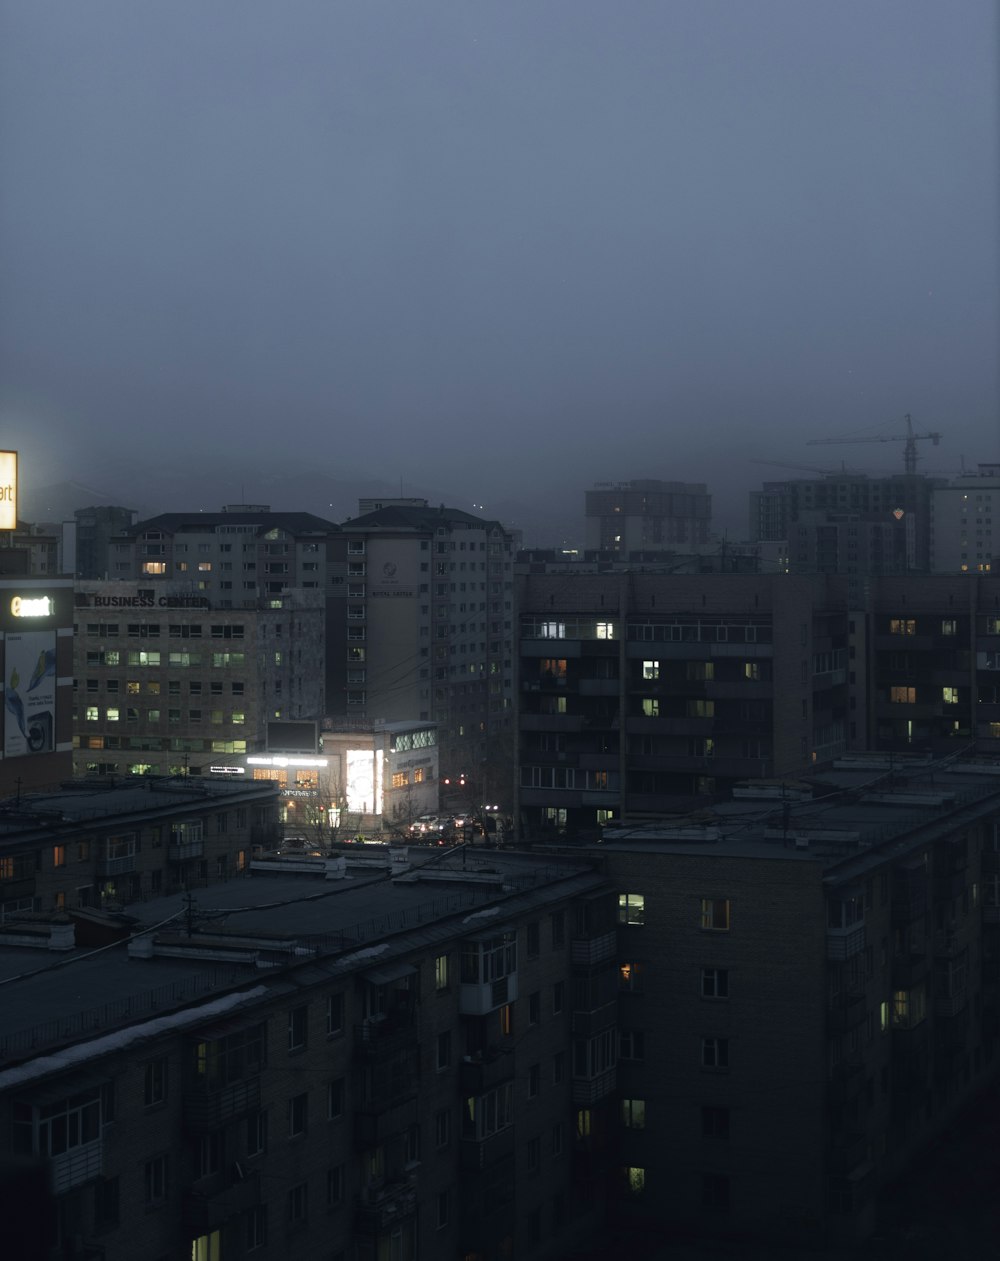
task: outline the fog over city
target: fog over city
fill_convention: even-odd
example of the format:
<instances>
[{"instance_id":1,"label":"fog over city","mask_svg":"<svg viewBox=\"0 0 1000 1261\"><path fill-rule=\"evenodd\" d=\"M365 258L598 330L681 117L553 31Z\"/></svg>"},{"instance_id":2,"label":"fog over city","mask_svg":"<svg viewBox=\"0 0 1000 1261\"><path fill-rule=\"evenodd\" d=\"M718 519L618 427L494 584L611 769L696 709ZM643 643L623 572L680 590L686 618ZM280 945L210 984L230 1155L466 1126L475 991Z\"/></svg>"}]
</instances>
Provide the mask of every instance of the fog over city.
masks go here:
<instances>
[{"instance_id":1,"label":"fog over city","mask_svg":"<svg viewBox=\"0 0 1000 1261\"><path fill-rule=\"evenodd\" d=\"M807 448L809 438L902 433L908 412L917 432L940 431L941 446L922 443L920 470L950 472L998 458L997 11L991 0L840 0L696 0L444 2L440 0L178 0L138 5L132 0L0 2L0 445L20 450L26 490L72 480L143 513L247 501L347 518L362 492L422 495L523 527L527 543L580 539L584 488L596 480L650 477L708 482L717 527L745 534L747 488L792 473L751 460L902 472L902 444Z\"/></svg>"}]
</instances>

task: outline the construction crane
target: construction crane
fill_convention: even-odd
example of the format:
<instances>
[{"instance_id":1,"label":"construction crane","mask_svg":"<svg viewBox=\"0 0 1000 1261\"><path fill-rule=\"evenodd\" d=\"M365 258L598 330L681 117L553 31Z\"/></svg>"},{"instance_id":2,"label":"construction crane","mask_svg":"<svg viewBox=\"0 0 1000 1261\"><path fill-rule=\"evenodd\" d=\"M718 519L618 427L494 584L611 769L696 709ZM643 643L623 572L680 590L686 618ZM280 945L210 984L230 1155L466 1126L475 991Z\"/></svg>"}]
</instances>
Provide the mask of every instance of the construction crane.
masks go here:
<instances>
[{"instance_id":1,"label":"construction crane","mask_svg":"<svg viewBox=\"0 0 1000 1261\"><path fill-rule=\"evenodd\" d=\"M916 474L917 454L916 442L920 440L931 440L935 446L939 444L942 435L938 432L914 433L910 414L906 414L904 418L907 430L905 434L882 435L874 436L829 438L808 440L807 445L858 443L891 442L901 441L905 443L904 452L904 473L909 474Z\"/></svg>"}]
</instances>

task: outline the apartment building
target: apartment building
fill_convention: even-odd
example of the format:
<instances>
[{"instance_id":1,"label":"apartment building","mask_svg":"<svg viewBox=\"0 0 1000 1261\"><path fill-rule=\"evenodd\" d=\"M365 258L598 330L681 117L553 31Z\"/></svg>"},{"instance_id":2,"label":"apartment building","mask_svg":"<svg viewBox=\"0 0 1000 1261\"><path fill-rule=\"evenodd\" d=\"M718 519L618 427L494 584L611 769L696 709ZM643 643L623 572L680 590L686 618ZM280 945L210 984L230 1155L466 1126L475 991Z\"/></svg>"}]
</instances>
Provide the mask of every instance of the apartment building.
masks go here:
<instances>
[{"instance_id":1,"label":"apartment building","mask_svg":"<svg viewBox=\"0 0 1000 1261\"><path fill-rule=\"evenodd\" d=\"M326 603L321 589L287 588L265 601L235 608L182 582L143 579L133 582L79 582L76 591L74 766L78 774L101 775L134 774L206 776L243 765L246 755L265 749L268 721L321 718L325 697L324 664Z\"/></svg>"},{"instance_id":2,"label":"apartment building","mask_svg":"<svg viewBox=\"0 0 1000 1261\"><path fill-rule=\"evenodd\" d=\"M53 912L72 912L75 908L128 905L172 889L202 885L248 872L253 851L274 847L278 842L278 791L270 784L150 778L71 782L51 792L25 792L0 802L0 924L20 923L29 936L34 929L32 916L41 915L39 931L46 937Z\"/></svg>"},{"instance_id":3,"label":"apartment building","mask_svg":"<svg viewBox=\"0 0 1000 1261\"><path fill-rule=\"evenodd\" d=\"M599 853L619 896L619 1221L679 1231L765 1238L857 1237L872 1231L878 1195L947 1126L996 1072L1000 1011L1000 894L1000 786L994 762L924 761L910 765L859 759L814 777L815 800L735 802L709 816L606 829Z\"/></svg>"},{"instance_id":4,"label":"apartment building","mask_svg":"<svg viewBox=\"0 0 1000 1261\"><path fill-rule=\"evenodd\" d=\"M708 544L711 526L711 497L705 484L645 479L634 479L619 483L601 482L585 492L585 540L586 548L621 553L656 550L695 551Z\"/></svg>"},{"instance_id":5,"label":"apartment building","mask_svg":"<svg viewBox=\"0 0 1000 1261\"><path fill-rule=\"evenodd\" d=\"M34 1196L5 1200L7 1239L22 1239L20 1258L99 1257L104 1261L299 1257L306 1261L460 1256L481 1259L557 1257L584 1245L602 1219L614 1092L615 901L606 880L578 861L510 856L485 863L458 856L410 864L399 853L380 871L357 868L352 880L264 874L211 889L211 910L180 896L135 907L128 940L95 955L64 941L60 966L26 975L25 952L0 944L0 974L7 983L0 1027L0 1140L5 1174L33 1180Z\"/></svg>"},{"instance_id":6,"label":"apartment building","mask_svg":"<svg viewBox=\"0 0 1000 1261\"><path fill-rule=\"evenodd\" d=\"M937 573L990 573L994 568L994 551L1000 556L1000 464L979 464L977 471L935 487L932 498L931 543L931 570ZM993 529L994 521L998 527L995 535Z\"/></svg>"},{"instance_id":7,"label":"apartment building","mask_svg":"<svg viewBox=\"0 0 1000 1261\"><path fill-rule=\"evenodd\" d=\"M512 629L513 619L512 538L502 525L444 505L434 509L424 501L382 501L382 506L342 524L340 539L344 582L334 600L337 611L330 621L331 717L387 722L425 720L437 723L442 775L457 776L487 762L497 741L511 730L513 707Z\"/></svg>"},{"instance_id":8,"label":"apartment building","mask_svg":"<svg viewBox=\"0 0 1000 1261\"><path fill-rule=\"evenodd\" d=\"M788 567L791 572L853 575L864 578L887 574L905 574L916 569L916 518L911 514L842 513L804 510L788 525Z\"/></svg>"},{"instance_id":9,"label":"apartment building","mask_svg":"<svg viewBox=\"0 0 1000 1261\"><path fill-rule=\"evenodd\" d=\"M814 478L802 478L764 483L762 490L749 492L749 527L751 540L789 540L789 564L794 572L815 572L818 565L839 564L837 572L878 573L904 572L908 569L927 573L931 568L931 502L935 488L944 484L944 480L913 473L879 477L843 471ZM817 571L834 572L828 568Z\"/></svg>"},{"instance_id":10,"label":"apartment building","mask_svg":"<svg viewBox=\"0 0 1000 1261\"><path fill-rule=\"evenodd\" d=\"M76 577L87 579L110 579L113 575L113 565L121 560L120 552L113 562L111 558L111 543L137 522L138 512L134 509L109 505L94 505L74 511L76 535Z\"/></svg>"},{"instance_id":11,"label":"apartment building","mask_svg":"<svg viewBox=\"0 0 1000 1261\"><path fill-rule=\"evenodd\" d=\"M868 723L874 749L945 752L968 745L995 756L1000 750L1000 584L992 576L970 575L933 575L916 578L886 578L871 586L867 613L852 616L852 643L858 634L857 685L864 677L861 664L866 662Z\"/></svg>"},{"instance_id":12,"label":"apartment building","mask_svg":"<svg viewBox=\"0 0 1000 1261\"><path fill-rule=\"evenodd\" d=\"M847 619L844 601L833 598L824 579L801 576L678 575L645 569L612 574L534 573L519 578L519 691L518 750L520 823L528 836L593 835L605 822L654 816L724 795L743 779L793 778L833 759L847 747Z\"/></svg>"},{"instance_id":13,"label":"apartment building","mask_svg":"<svg viewBox=\"0 0 1000 1261\"><path fill-rule=\"evenodd\" d=\"M217 608L262 608L289 588L324 591L328 546L339 530L337 525L307 512L272 512L268 505L241 505L229 505L219 512L166 513L132 525L110 544L113 580L182 580Z\"/></svg>"}]
</instances>

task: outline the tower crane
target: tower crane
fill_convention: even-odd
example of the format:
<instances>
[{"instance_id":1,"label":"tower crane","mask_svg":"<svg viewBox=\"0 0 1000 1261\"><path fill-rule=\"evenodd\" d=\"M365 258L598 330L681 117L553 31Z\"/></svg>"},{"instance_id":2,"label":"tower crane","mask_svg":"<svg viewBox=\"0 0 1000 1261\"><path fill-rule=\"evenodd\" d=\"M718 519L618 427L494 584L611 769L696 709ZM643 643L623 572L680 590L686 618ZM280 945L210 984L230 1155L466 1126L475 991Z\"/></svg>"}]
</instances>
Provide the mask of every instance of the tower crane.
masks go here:
<instances>
[{"instance_id":1,"label":"tower crane","mask_svg":"<svg viewBox=\"0 0 1000 1261\"><path fill-rule=\"evenodd\" d=\"M906 414L904 418L907 430L905 434L900 434L854 437L825 438L808 440L806 445L817 445L855 443L892 442L901 441L905 443L904 452L904 473L909 474L916 474L917 456L916 442L920 440L931 440L935 446L939 444L942 435L938 432L914 433L910 414Z\"/></svg>"}]
</instances>

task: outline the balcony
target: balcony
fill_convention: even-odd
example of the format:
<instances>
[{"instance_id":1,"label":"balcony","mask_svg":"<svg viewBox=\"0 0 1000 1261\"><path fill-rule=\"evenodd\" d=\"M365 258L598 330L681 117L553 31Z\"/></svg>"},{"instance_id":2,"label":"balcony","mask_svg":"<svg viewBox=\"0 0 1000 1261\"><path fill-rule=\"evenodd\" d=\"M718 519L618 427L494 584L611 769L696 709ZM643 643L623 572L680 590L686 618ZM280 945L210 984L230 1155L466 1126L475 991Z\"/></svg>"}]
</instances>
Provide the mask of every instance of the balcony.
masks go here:
<instances>
[{"instance_id":1,"label":"balcony","mask_svg":"<svg viewBox=\"0 0 1000 1261\"><path fill-rule=\"evenodd\" d=\"M463 1138L460 1143L459 1154L460 1167L466 1170L487 1168L513 1155L515 1144L515 1130L513 1125L509 1125L498 1132L484 1139Z\"/></svg>"},{"instance_id":2,"label":"balcony","mask_svg":"<svg viewBox=\"0 0 1000 1261\"><path fill-rule=\"evenodd\" d=\"M522 713L519 718L520 731L530 732L576 733L582 731L584 727L584 718L581 714L539 713Z\"/></svg>"},{"instance_id":3,"label":"balcony","mask_svg":"<svg viewBox=\"0 0 1000 1261\"><path fill-rule=\"evenodd\" d=\"M196 1084L188 1087L183 1099L183 1114L185 1123L191 1131L202 1132L214 1130L260 1107L260 1078L253 1077L240 1080L215 1088Z\"/></svg>"},{"instance_id":4,"label":"balcony","mask_svg":"<svg viewBox=\"0 0 1000 1261\"><path fill-rule=\"evenodd\" d=\"M417 1109L416 1104L417 1084L414 1078L411 1094L407 1097L375 1104L363 1104L354 1114L354 1130L355 1150L360 1152L369 1151L382 1145L391 1137L402 1133L417 1121Z\"/></svg>"},{"instance_id":5,"label":"balcony","mask_svg":"<svg viewBox=\"0 0 1000 1261\"><path fill-rule=\"evenodd\" d=\"M381 1019L369 1019L354 1027L355 1050L359 1056L369 1060L383 1060L391 1058L407 1048L415 1046L418 1038L416 1017L413 1009L399 1008Z\"/></svg>"},{"instance_id":6,"label":"balcony","mask_svg":"<svg viewBox=\"0 0 1000 1261\"><path fill-rule=\"evenodd\" d=\"M50 1164L50 1175L53 1195L59 1195L101 1177L103 1170L103 1140L99 1138L90 1142L70 1148L61 1154L51 1157Z\"/></svg>"},{"instance_id":7,"label":"balcony","mask_svg":"<svg viewBox=\"0 0 1000 1261\"><path fill-rule=\"evenodd\" d=\"M138 855L132 854L113 858L105 857L97 858L97 878L111 878L133 872L137 869Z\"/></svg>"},{"instance_id":8,"label":"balcony","mask_svg":"<svg viewBox=\"0 0 1000 1261\"><path fill-rule=\"evenodd\" d=\"M167 857L169 862L182 862L204 858L204 842L202 838L198 840L172 841L168 844Z\"/></svg>"},{"instance_id":9,"label":"balcony","mask_svg":"<svg viewBox=\"0 0 1000 1261\"><path fill-rule=\"evenodd\" d=\"M833 961L844 961L862 953L866 943L865 925L862 921L848 926L834 927L827 927L827 959Z\"/></svg>"},{"instance_id":10,"label":"balcony","mask_svg":"<svg viewBox=\"0 0 1000 1261\"><path fill-rule=\"evenodd\" d=\"M968 1004L968 993L964 989L961 993L946 994L935 994L933 1002L935 1018L949 1020L959 1016L966 1008Z\"/></svg>"},{"instance_id":11,"label":"balcony","mask_svg":"<svg viewBox=\"0 0 1000 1261\"><path fill-rule=\"evenodd\" d=\"M617 1024L619 1013L619 1000L616 996L614 1001L586 1010L574 1010L571 1014L571 1032L576 1037L592 1038ZM643 1008L629 1007L632 1012L641 1011ZM632 999L632 995L624 995L625 999Z\"/></svg>"},{"instance_id":12,"label":"balcony","mask_svg":"<svg viewBox=\"0 0 1000 1261\"><path fill-rule=\"evenodd\" d=\"M480 1056L465 1056L459 1065L459 1088L463 1098L482 1095L514 1076L514 1058L512 1054L492 1047L488 1052Z\"/></svg>"},{"instance_id":13,"label":"balcony","mask_svg":"<svg viewBox=\"0 0 1000 1261\"><path fill-rule=\"evenodd\" d=\"M256 1170L247 1172L238 1164L234 1164L225 1174L216 1174L184 1193L181 1207L182 1221L192 1236L204 1235L219 1229L232 1219L248 1211L260 1202L259 1174Z\"/></svg>"},{"instance_id":14,"label":"balcony","mask_svg":"<svg viewBox=\"0 0 1000 1261\"><path fill-rule=\"evenodd\" d=\"M617 1077L616 1068L611 1068L593 1077L586 1078L574 1077L572 1081L572 1100L574 1104L585 1106L591 1105L607 1098L615 1092Z\"/></svg>"},{"instance_id":15,"label":"balcony","mask_svg":"<svg viewBox=\"0 0 1000 1261\"><path fill-rule=\"evenodd\" d=\"M363 1188L359 1196L355 1224L356 1232L368 1236L380 1234L398 1222L415 1214L417 1197L415 1182L407 1177L381 1183L375 1183Z\"/></svg>"},{"instance_id":16,"label":"balcony","mask_svg":"<svg viewBox=\"0 0 1000 1261\"><path fill-rule=\"evenodd\" d=\"M496 980L476 984L460 983L458 1008L461 1015L484 1015L516 999L518 995L517 973L513 972Z\"/></svg>"},{"instance_id":17,"label":"balcony","mask_svg":"<svg viewBox=\"0 0 1000 1261\"><path fill-rule=\"evenodd\" d=\"M616 958L617 938L616 932L612 931L603 935L590 938L571 938L571 960L574 965L583 966L588 966Z\"/></svg>"},{"instance_id":18,"label":"balcony","mask_svg":"<svg viewBox=\"0 0 1000 1261\"><path fill-rule=\"evenodd\" d=\"M618 696L621 682L617 679L605 679L585 678L578 681L578 693L582 696Z\"/></svg>"},{"instance_id":19,"label":"balcony","mask_svg":"<svg viewBox=\"0 0 1000 1261\"><path fill-rule=\"evenodd\" d=\"M891 1030L891 1047L894 1060L894 1074L897 1066L921 1062L925 1059L928 1043L928 1025L925 1019L914 1025L894 1025Z\"/></svg>"}]
</instances>

